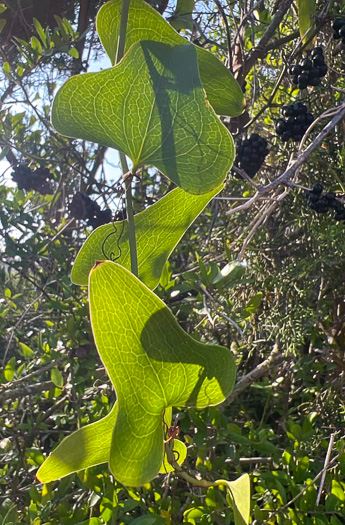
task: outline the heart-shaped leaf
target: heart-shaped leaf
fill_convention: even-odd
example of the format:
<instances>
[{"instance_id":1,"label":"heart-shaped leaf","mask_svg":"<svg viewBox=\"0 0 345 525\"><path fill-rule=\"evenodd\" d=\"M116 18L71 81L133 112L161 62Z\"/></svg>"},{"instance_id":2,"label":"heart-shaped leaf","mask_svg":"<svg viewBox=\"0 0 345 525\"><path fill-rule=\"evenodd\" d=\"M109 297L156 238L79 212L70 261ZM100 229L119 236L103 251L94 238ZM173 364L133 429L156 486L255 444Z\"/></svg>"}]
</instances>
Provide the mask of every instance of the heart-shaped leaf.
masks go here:
<instances>
[{"instance_id":1,"label":"heart-shaped leaf","mask_svg":"<svg viewBox=\"0 0 345 525\"><path fill-rule=\"evenodd\" d=\"M120 150L131 158L134 170L143 165L155 166L173 182L188 192L196 194L207 193L221 184L232 164L234 153L233 139L207 102L200 82L195 47L191 45L174 46L148 40L135 43L118 65L102 72L75 76L69 79L58 92L54 100L52 112L52 122L57 131L65 135L95 142Z\"/></svg>"},{"instance_id":2,"label":"heart-shaped leaf","mask_svg":"<svg viewBox=\"0 0 345 525\"><path fill-rule=\"evenodd\" d=\"M150 289L154 289L158 284L167 259L185 232L208 203L223 187L223 186L209 193L198 196L191 195L179 189L175 189L162 198L158 202L134 216L137 246L139 277ZM80 285L87 285L89 273L96 261L106 258L117 262L130 270L130 254L128 236L128 226L127 221L120 221L115 223L102 226L95 230L87 239L78 254L71 273L71 278L74 283Z\"/></svg>"},{"instance_id":3,"label":"heart-shaped leaf","mask_svg":"<svg viewBox=\"0 0 345 525\"><path fill-rule=\"evenodd\" d=\"M221 403L233 388L235 377L235 364L231 353L228 349L215 345L206 345L196 341L184 332L171 312L158 297L126 269L111 261L98 264L90 273L89 286L89 295L92 326L98 350L117 393L118 413L112 439L109 466L116 479L125 485L136 486L148 482L157 475L163 460L163 411L170 406L191 406L200 408Z\"/></svg>"},{"instance_id":4,"label":"heart-shaped leaf","mask_svg":"<svg viewBox=\"0 0 345 525\"><path fill-rule=\"evenodd\" d=\"M98 350L116 391L118 400L110 414L98 422L79 430L64 440L39 469L37 476L42 481L47 482L99 463L109 461L111 470L118 481L131 486L141 485L149 481L158 474L164 459L164 426L168 425L166 412L171 417L170 406L190 406L201 408L222 402L232 389L235 381L235 364L231 353L228 349L215 345L206 345L196 341L182 330L175 318L163 302L129 271L115 263L102 261L90 272L89 293L92 325ZM183 443L176 441L176 451L182 456L177 460L180 464L185 452Z\"/></svg>"},{"instance_id":5,"label":"heart-shaped leaf","mask_svg":"<svg viewBox=\"0 0 345 525\"><path fill-rule=\"evenodd\" d=\"M206 93L208 100L218 115L236 116L243 112L243 93L240 86L227 69L217 57L199 46L195 46L197 54L201 81ZM155 10L142 0L131 0L129 10L126 37L126 51L136 42L142 40L150 40L162 42L171 45L179 45L188 44L187 40L177 33ZM113 0L103 5L97 15L97 30L101 41L112 63L114 64L116 53L120 24L122 0Z\"/></svg>"}]
</instances>

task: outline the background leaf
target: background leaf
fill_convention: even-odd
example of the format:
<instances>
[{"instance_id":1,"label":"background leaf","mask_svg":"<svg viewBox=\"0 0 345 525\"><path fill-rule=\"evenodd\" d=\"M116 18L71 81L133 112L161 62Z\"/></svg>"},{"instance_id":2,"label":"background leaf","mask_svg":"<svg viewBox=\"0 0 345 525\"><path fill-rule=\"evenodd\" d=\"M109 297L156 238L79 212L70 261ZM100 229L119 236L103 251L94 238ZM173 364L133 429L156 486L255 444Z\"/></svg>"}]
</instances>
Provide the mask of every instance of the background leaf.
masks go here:
<instances>
[{"instance_id":1,"label":"background leaf","mask_svg":"<svg viewBox=\"0 0 345 525\"><path fill-rule=\"evenodd\" d=\"M193 196L179 189L175 189L162 198L158 202L134 216L137 245L139 274L139 278L152 290L157 286L166 261L174 248L186 231L210 200L221 190L223 186L211 192L200 196ZM75 284L87 285L89 273L96 261L106 259L115 260L123 266L130 269L130 255L128 239L128 226L127 221L120 221L113 224L104 225L97 229L89 236L78 254L72 269L71 278Z\"/></svg>"},{"instance_id":2,"label":"background leaf","mask_svg":"<svg viewBox=\"0 0 345 525\"><path fill-rule=\"evenodd\" d=\"M235 518L235 525L248 525L250 518L250 479L248 474L243 474L241 477L234 481L219 480L218 484L225 484L229 491Z\"/></svg>"},{"instance_id":3,"label":"background leaf","mask_svg":"<svg viewBox=\"0 0 345 525\"><path fill-rule=\"evenodd\" d=\"M209 101L218 115L236 116L243 112L243 93L238 83L224 65L211 53L195 45L197 54L201 81ZM126 38L126 51L136 42L140 40L150 40L163 42L172 45L185 45L189 42L176 32L155 10L142 0L131 0L130 4ZM98 12L97 21L97 30L101 41L112 63L114 64L120 24L121 6L121 0L115 0L104 4Z\"/></svg>"},{"instance_id":4,"label":"background leaf","mask_svg":"<svg viewBox=\"0 0 345 525\"><path fill-rule=\"evenodd\" d=\"M195 194L207 193L218 186L224 179L233 162L234 148L232 137L206 101L199 77L195 47L191 45L170 47L169 45L150 41L143 41L135 43L118 65L105 71L72 77L64 84L55 97L52 110L52 122L57 131L65 135L95 142L120 150L131 158L134 170L143 165L155 166L174 183L186 191Z\"/></svg>"},{"instance_id":5,"label":"background leaf","mask_svg":"<svg viewBox=\"0 0 345 525\"><path fill-rule=\"evenodd\" d=\"M298 9L299 25L300 35L303 43L310 41L306 47L306 49L313 49L313 42L310 38L311 33L315 27L315 22L312 15L315 15L316 7L316 0L298 0Z\"/></svg>"}]
</instances>

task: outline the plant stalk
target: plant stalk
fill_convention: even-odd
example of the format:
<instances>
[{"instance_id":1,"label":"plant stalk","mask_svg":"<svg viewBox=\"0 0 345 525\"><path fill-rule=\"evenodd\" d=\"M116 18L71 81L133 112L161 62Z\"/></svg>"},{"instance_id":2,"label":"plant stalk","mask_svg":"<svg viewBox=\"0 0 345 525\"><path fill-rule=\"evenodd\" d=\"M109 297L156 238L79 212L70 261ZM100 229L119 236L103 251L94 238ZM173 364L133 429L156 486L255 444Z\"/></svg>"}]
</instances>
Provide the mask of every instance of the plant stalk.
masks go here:
<instances>
[{"instance_id":1,"label":"plant stalk","mask_svg":"<svg viewBox=\"0 0 345 525\"><path fill-rule=\"evenodd\" d=\"M126 206L126 210L128 226L128 236L130 249L131 265L131 271L134 275L138 277L138 268L137 251L136 238L134 218L132 200L132 185L131 187L132 176L130 176L125 178L124 182L125 184ZM121 152L119 152L121 166L123 174L127 174L129 171L127 160L125 154Z\"/></svg>"},{"instance_id":2,"label":"plant stalk","mask_svg":"<svg viewBox=\"0 0 345 525\"><path fill-rule=\"evenodd\" d=\"M130 248L131 266L131 272L136 276L138 276L138 269L137 252L135 228L132 199L132 188L131 186L132 176L128 176L124 178L126 202L126 208L128 227L128 235ZM129 10L130 0L122 0L120 27L115 63L116 64L121 60L124 54L126 34L127 25ZM124 153L119 151L120 160L123 176L128 174L129 169L126 157Z\"/></svg>"}]
</instances>

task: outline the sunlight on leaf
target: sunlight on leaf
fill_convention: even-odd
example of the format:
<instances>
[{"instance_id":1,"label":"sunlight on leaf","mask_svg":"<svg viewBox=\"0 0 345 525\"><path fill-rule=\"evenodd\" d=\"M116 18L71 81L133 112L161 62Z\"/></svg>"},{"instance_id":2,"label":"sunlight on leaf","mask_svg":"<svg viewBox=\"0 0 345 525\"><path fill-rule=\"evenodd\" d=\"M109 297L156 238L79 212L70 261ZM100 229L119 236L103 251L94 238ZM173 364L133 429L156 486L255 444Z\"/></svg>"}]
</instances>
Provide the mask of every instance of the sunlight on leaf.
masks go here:
<instances>
[{"instance_id":1,"label":"sunlight on leaf","mask_svg":"<svg viewBox=\"0 0 345 525\"><path fill-rule=\"evenodd\" d=\"M222 115L235 116L241 114L243 110L243 93L239 85L228 70L216 56L200 47L195 45L197 55L201 81L207 97L217 114ZM142 40L159 41L171 45L188 45L188 41L176 32L155 10L142 0L131 0L130 5L126 37L126 51L136 42ZM104 4L98 12L97 21L97 30L101 41L112 63L114 63L119 32L122 0L115 0Z\"/></svg>"},{"instance_id":2,"label":"sunlight on leaf","mask_svg":"<svg viewBox=\"0 0 345 525\"><path fill-rule=\"evenodd\" d=\"M189 193L198 194L207 193L221 184L232 164L234 156L233 138L207 102L200 82L195 48L191 45L170 47L169 45L151 41L143 41L135 43L117 66L97 73L89 73L70 78L57 93L52 107L52 122L57 131L64 135L79 138L112 147L125 153L133 161L133 171L144 165L155 166L174 183Z\"/></svg>"},{"instance_id":3,"label":"sunlight on leaf","mask_svg":"<svg viewBox=\"0 0 345 525\"><path fill-rule=\"evenodd\" d=\"M223 187L223 186L209 193L199 196L194 196L179 189L174 189L156 203L134 216L137 245L139 277L150 289L154 289L158 284L166 261L177 244L186 231L207 204ZM87 285L89 273L97 260L109 259L117 262L130 270L130 254L128 238L128 221L120 221L115 223L102 226L95 230L87 239L78 254L71 273L71 278L74 283L80 285Z\"/></svg>"}]
</instances>

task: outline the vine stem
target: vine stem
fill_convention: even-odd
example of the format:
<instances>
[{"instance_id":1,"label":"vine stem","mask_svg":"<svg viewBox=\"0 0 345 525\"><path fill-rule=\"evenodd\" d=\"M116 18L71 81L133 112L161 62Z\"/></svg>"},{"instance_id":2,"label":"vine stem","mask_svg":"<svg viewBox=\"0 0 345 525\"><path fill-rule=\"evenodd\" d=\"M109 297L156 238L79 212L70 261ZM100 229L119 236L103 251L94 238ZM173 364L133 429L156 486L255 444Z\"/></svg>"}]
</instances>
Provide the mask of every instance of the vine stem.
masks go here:
<instances>
[{"instance_id":1,"label":"vine stem","mask_svg":"<svg viewBox=\"0 0 345 525\"><path fill-rule=\"evenodd\" d=\"M119 151L120 162L125 186L126 209L127 217L131 264L131 272L136 276L138 276L138 269L137 252L135 228L132 198L132 174L128 175L129 169L126 157L123 152ZM122 0L120 28L115 63L116 65L122 58L124 54L127 24L129 11L130 0Z\"/></svg>"}]
</instances>

